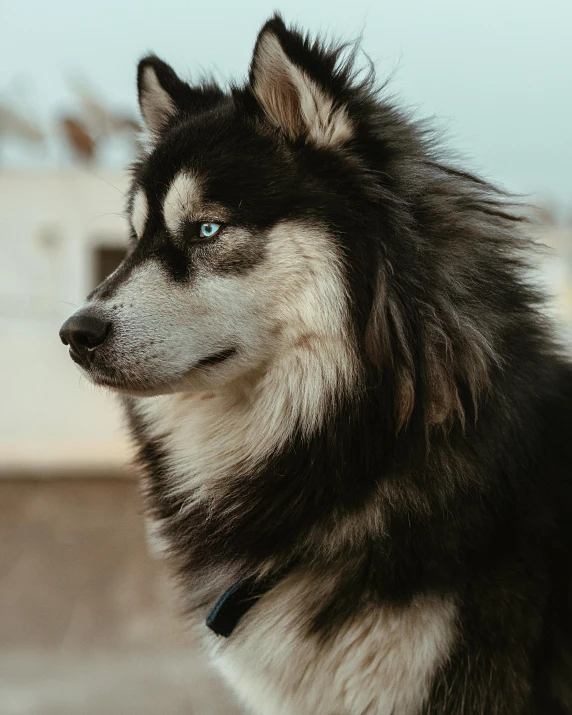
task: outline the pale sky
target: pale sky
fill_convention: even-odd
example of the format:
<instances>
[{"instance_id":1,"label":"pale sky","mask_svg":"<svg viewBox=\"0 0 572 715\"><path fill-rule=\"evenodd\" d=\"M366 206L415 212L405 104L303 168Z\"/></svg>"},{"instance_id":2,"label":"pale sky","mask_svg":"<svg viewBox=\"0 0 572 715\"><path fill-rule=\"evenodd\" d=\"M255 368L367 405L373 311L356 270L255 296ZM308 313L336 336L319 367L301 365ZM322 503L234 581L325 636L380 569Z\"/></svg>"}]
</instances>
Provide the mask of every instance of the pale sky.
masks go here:
<instances>
[{"instance_id":1,"label":"pale sky","mask_svg":"<svg viewBox=\"0 0 572 715\"><path fill-rule=\"evenodd\" d=\"M418 116L433 115L449 146L465 155L470 165L512 191L550 196L561 204L572 206L572 0L324 0L312 3L306 0L222 2L218 0L189 1L163 0L89 0L0 0L0 99L9 99L44 122L75 105L65 77L82 75L112 106L135 111L135 66L139 57L152 50L189 78L203 70L215 70L218 78L244 78L257 31L274 9L279 9L286 19L313 31L322 30L350 39L363 32L363 48L374 61L381 79L394 72L392 88ZM3 165L62 163L61 155L24 156L20 149L3 146Z\"/></svg>"}]
</instances>

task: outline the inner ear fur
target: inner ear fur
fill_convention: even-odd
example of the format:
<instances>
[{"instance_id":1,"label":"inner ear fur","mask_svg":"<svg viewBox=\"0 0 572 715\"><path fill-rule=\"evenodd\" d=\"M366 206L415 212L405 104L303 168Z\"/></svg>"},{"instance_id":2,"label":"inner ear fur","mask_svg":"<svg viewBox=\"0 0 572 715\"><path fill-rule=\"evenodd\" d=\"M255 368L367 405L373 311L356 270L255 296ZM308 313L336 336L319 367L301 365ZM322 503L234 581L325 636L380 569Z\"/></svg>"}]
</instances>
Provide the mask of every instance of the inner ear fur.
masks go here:
<instances>
[{"instance_id":1,"label":"inner ear fur","mask_svg":"<svg viewBox=\"0 0 572 715\"><path fill-rule=\"evenodd\" d=\"M151 55L141 60L138 66L137 80L140 111L146 126L150 131L156 134L160 132L172 117L178 113L177 97L181 92L179 85L183 84L171 67L155 56Z\"/></svg>"},{"instance_id":2,"label":"inner ear fur","mask_svg":"<svg viewBox=\"0 0 572 715\"><path fill-rule=\"evenodd\" d=\"M191 87L187 82L182 81L171 67L154 55L150 55L141 60L138 67L137 80L140 110L146 126L155 135L159 134L175 116L184 112L191 113L209 109L223 100L225 96L224 92L213 82L203 82L196 86Z\"/></svg>"},{"instance_id":3,"label":"inner ear fur","mask_svg":"<svg viewBox=\"0 0 572 715\"><path fill-rule=\"evenodd\" d=\"M310 68L304 65L304 54L313 53L312 64L319 62L320 49L316 46L310 49L302 37L286 28L281 19L276 17L267 23L259 34L254 51L250 73L250 88L256 100L271 124L278 128L292 141L303 138L321 147L342 145L352 137L353 128L345 106L338 106L333 96L312 76ZM284 48L285 38L291 46L297 44L300 51L295 59ZM324 57L324 64L328 65L328 58Z\"/></svg>"}]
</instances>

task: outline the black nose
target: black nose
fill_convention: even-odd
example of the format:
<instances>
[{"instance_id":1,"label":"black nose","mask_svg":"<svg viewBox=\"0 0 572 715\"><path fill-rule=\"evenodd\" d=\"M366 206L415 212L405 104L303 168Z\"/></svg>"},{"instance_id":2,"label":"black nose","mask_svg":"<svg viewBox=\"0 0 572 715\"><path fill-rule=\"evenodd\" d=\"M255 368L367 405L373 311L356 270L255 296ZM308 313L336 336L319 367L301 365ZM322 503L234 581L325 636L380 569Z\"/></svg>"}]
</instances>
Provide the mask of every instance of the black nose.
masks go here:
<instances>
[{"instance_id":1,"label":"black nose","mask_svg":"<svg viewBox=\"0 0 572 715\"><path fill-rule=\"evenodd\" d=\"M71 316L61 327L59 334L61 340L64 345L69 345L73 352L77 353L78 356L85 356L88 352L92 351L103 343L109 333L112 323L92 313L86 312L80 312Z\"/></svg>"}]
</instances>

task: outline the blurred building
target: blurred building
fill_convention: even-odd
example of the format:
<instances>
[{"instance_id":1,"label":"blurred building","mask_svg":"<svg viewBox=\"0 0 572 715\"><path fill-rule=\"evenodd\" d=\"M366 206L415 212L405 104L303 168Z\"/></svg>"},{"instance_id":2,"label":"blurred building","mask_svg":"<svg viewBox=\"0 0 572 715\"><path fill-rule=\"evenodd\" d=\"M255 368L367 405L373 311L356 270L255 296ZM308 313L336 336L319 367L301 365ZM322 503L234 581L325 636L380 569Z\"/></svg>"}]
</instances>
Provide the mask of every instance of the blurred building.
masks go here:
<instances>
[{"instance_id":1,"label":"blurred building","mask_svg":"<svg viewBox=\"0 0 572 715\"><path fill-rule=\"evenodd\" d=\"M117 266L125 252L127 225L124 217L126 181L124 176L85 169L70 169L59 173L0 172L0 329L2 336L0 371L3 380L2 395L4 408L0 414L0 466L12 474L18 470L46 472L80 468L90 472L117 472L129 459L115 398L98 390L81 377L58 337L59 326L92 289Z\"/></svg>"}]
</instances>

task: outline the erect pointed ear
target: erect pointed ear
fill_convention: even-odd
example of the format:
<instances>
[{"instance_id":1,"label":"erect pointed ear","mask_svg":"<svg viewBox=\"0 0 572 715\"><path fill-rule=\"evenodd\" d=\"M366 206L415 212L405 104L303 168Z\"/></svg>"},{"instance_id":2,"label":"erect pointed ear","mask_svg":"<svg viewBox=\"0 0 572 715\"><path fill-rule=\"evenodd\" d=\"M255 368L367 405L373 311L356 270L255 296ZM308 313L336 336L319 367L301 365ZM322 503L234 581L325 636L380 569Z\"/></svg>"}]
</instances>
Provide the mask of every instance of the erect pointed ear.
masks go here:
<instances>
[{"instance_id":1,"label":"erect pointed ear","mask_svg":"<svg viewBox=\"0 0 572 715\"><path fill-rule=\"evenodd\" d=\"M142 116L147 127L152 132L157 134L178 111L177 99L182 93L185 85L170 66L155 56L149 56L139 61L137 79L139 103Z\"/></svg>"},{"instance_id":2,"label":"erect pointed ear","mask_svg":"<svg viewBox=\"0 0 572 715\"><path fill-rule=\"evenodd\" d=\"M170 66L154 55L150 55L139 62L137 77L139 103L142 116L147 127L153 134L159 134L173 117L182 112L190 113L209 109L221 102L225 98L225 94L214 82L205 80L193 87L181 80Z\"/></svg>"},{"instance_id":3,"label":"erect pointed ear","mask_svg":"<svg viewBox=\"0 0 572 715\"><path fill-rule=\"evenodd\" d=\"M346 107L334 96L324 80L329 72L334 80L335 64L339 53L326 51L316 44L312 45L304 37L286 28L280 17L276 16L267 22L260 32L255 47L250 72L250 89L269 121L292 140L303 137L319 146L333 146L342 144L351 138L353 131Z\"/></svg>"}]
</instances>

